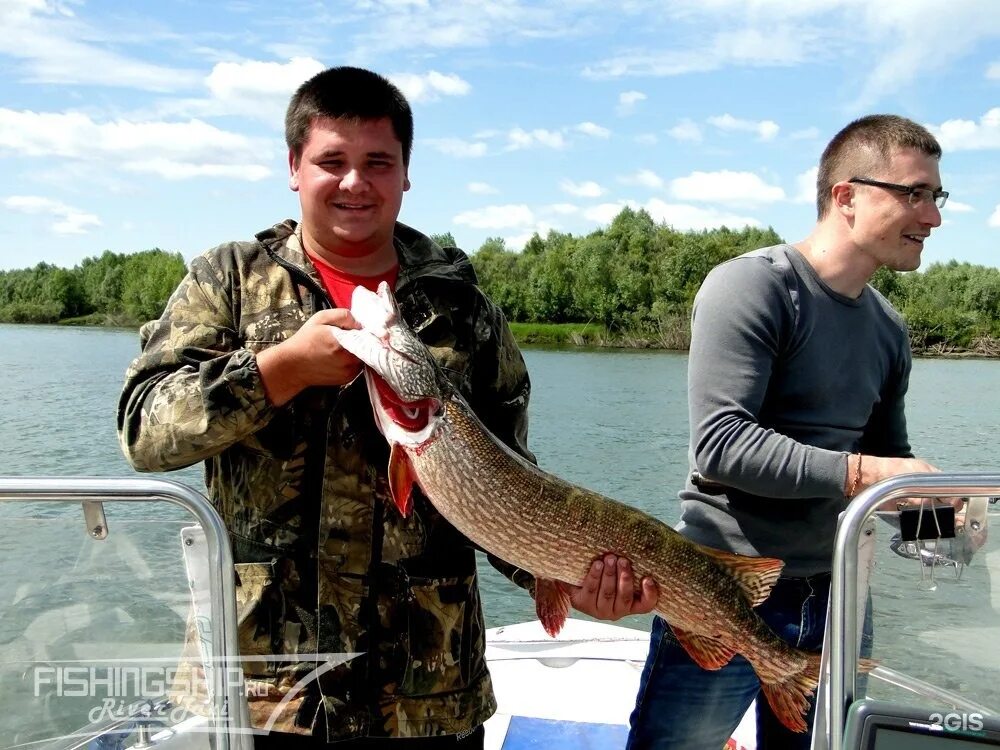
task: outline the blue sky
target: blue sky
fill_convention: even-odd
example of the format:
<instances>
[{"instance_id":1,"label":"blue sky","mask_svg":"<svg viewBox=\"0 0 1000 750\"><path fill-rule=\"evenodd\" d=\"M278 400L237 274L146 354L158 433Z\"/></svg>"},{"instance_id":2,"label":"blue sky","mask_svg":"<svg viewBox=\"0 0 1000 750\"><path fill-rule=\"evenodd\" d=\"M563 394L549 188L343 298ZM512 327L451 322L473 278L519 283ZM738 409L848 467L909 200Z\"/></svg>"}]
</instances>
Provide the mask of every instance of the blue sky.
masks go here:
<instances>
[{"instance_id":1,"label":"blue sky","mask_svg":"<svg viewBox=\"0 0 1000 750\"><path fill-rule=\"evenodd\" d=\"M409 95L415 111L416 139L401 219L428 233L451 232L469 252L494 235L518 249L532 232L556 229L581 235L607 224L624 204L643 208L678 229L769 224L790 241L806 236L814 219L814 169L826 140L851 119L874 111L904 114L932 128L944 145L943 182L952 195L940 227L924 249L924 264L951 259L1000 266L1000 14L995 0L625 0L348 0L337 2L248 0L132 2L104 0L0 0L0 268L22 268L43 261L68 267L105 250L130 252L158 246L191 257L220 242L243 238L299 211L296 196L288 190L282 119L288 96L300 82L327 65L367 66L390 77Z\"/></svg>"}]
</instances>

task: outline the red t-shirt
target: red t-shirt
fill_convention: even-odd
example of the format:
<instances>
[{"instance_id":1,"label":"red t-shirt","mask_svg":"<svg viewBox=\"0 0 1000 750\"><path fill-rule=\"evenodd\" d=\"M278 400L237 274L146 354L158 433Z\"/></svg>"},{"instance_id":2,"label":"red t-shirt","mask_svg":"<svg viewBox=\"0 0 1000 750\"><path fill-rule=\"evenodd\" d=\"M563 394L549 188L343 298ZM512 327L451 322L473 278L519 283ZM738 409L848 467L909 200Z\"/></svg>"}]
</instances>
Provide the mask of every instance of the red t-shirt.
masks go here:
<instances>
[{"instance_id":1,"label":"red t-shirt","mask_svg":"<svg viewBox=\"0 0 1000 750\"><path fill-rule=\"evenodd\" d=\"M337 308L350 309L353 291L358 286L362 286L375 293L381 281L386 281L391 289L395 288L399 270L398 263L383 273L373 276L360 276L346 273L330 265L321 259L310 254L310 258L313 262L323 282L325 289Z\"/></svg>"}]
</instances>

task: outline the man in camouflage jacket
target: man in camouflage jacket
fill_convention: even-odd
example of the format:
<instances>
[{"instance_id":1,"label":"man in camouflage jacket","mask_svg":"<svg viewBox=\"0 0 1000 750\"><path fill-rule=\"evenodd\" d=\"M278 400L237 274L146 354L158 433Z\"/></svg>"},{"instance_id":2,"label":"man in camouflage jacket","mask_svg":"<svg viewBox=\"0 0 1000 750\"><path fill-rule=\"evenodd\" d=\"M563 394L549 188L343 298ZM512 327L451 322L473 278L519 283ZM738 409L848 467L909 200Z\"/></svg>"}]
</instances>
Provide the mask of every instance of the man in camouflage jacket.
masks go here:
<instances>
[{"instance_id":1,"label":"man in camouflage jacket","mask_svg":"<svg viewBox=\"0 0 1000 750\"><path fill-rule=\"evenodd\" d=\"M388 446L376 428L359 361L337 345L328 326L353 327L348 293L356 284L391 278L402 313L488 428L511 448L532 461L526 442L529 379L502 312L480 290L468 258L456 248L443 248L397 220L407 179L413 127L409 104L392 84L370 71L344 67L325 70L302 85L291 99L286 120L291 189L299 193L302 223L286 221L258 234L255 241L223 244L196 259L159 319L142 327L142 353L129 368L118 411L119 438L126 457L138 471L166 471L205 461L208 493L229 529L237 566L240 643L254 723L280 732L272 744L256 737L257 747L294 747L290 733L312 734L318 743L355 738L350 747L369 747L390 736L409 748L483 747L482 723L496 708L484 655L484 629L473 547L420 496L405 520L388 503ZM596 562L570 599L575 608L603 620L652 611L656 596L650 580L634 588L629 563L610 554ZM321 673L299 693L291 686L319 665L292 658L297 654L360 654ZM492 559L517 584L532 590L532 576ZM286 663L252 656L290 655Z\"/></svg>"},{"instance_id":2,"label":"man in camouflage jacket","mask_svg":"<svg viewBox=\"0 0 1000 750\"><path fill-rule=\"evenodd\" d=\"M496 709L484 655L484 631L473 548L424 500L406 520L388 502L388 448L375 425L363 378L343 387L309 388L281 409L269 405L256 366L255 353L290 337L318 310L330 304L292 221L286 221L258 234L256 242L227 243L196 259L161 317L142 329L143 354L130 366L118 416L122 446L136 469L163 472L205 459L209 494L228 526L239 566L241 654L363 653L326 673L279 717L276 727L290 732L311 728L319 711L325 713L330 739L361 735L406 737L458 733L479 725ZM525 457L529 377L501 312L475 285L474 271L462 251L443 248L401 223L394 234L401 267L395 295L405 316L493 432ZM255 723L266 723L285 690L315 664L290 662L270 673L263 667L248 676L252 694L268 694L251 701ZM268 681L275 690L263 691L251 681ZM531 577L515 570L513 578L526 585Z\"/></svg>"}]
</instances>

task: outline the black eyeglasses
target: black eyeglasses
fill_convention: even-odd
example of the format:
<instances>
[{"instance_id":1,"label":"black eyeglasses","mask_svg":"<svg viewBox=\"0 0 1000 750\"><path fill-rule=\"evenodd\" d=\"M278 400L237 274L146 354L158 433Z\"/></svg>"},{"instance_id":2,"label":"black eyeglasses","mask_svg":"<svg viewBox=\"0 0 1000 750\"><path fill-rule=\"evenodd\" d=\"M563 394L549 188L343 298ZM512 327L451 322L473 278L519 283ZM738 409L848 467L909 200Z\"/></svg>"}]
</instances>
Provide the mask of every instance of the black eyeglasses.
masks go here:
<instances>
[{"instance_id":1,"label":"black eyeglasses","mask_svg":"<svg viewBox=\"0 0 1000 750\"><path fill-rule=\"evenodd\" d=\"M944 208L950 192L942 190L933 190L929 188L890 183L866 178L854 177L847 182L878 187L906 194L910 205L915 206L920 204L933 202L939 208Z\"/></svg>"}]
</instances>

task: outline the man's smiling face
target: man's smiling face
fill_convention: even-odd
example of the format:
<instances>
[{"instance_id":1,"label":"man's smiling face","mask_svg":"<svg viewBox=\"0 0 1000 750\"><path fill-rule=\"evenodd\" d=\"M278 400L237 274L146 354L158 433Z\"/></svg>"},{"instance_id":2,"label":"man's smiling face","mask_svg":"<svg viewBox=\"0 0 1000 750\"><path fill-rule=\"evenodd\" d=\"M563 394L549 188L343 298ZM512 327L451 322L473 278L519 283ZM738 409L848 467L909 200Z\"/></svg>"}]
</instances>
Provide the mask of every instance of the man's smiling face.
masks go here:
<instances>
[{"instance_id":1,"label":"man's smiling face","mask_svg":"<svg viewBox=\"0 0 1000 750\"><path fill-rule=\"evenodd\" d=\"M362 257L383 249L392 242L393 231L401 206L403 193L410 187L402 147L388 118L361 121L341 119L319 118L313 121L300 155L289 153L290 187L299 194L302 213L303 235L308 250L322 256L327 253L339 256Z\"/></svg>"},{"instance_id":2,"label":"man's smiling face","mask_svg":"<svg viewBox=\"0 0 1000 750\"><path fill-rule=\"evenodd\" d=\"M924 243L933 229L941 224L941 211L930 199L911 206L907 194L875 186L854 184L855 213L853 232L855 241L860 250L870 256L877 264L898 271L909 271L919 267ZM940 189L941 183L938 160L915 149L902 149L894 152L880 174L863 175L868 178L902 185Z\"/></svg>"}]
</instances>

